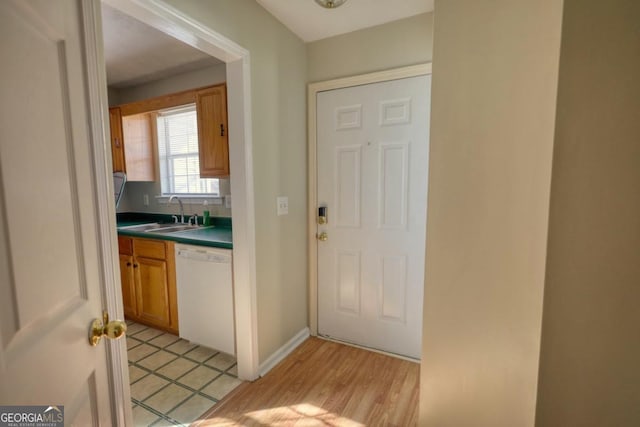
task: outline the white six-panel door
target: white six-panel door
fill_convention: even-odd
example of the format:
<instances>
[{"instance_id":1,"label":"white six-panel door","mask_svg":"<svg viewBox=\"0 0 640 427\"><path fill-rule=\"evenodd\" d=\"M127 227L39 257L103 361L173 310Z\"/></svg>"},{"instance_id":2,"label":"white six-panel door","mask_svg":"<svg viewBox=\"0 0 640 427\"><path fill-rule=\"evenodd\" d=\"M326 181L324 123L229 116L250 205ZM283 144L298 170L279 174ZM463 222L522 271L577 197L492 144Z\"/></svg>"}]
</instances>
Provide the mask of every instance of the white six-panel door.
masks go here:
<instances>
[{"instance_id":1,"label":"white six-panel door","mask_svg":"<svg viewBox=\"0 0 640 427\"><path fill-rule=\"evenodd\" d=\"M318 235L326 233L326 241L318 240L318 333L333 338L414 358L420 358L425 247L430 89L430 75L408 78L321 92L317 95L317 193L318 207L326 207L327 223L318 225Z\"/></svg>"},{"instance_id":2,"label":"white six-panel door","mask_svg":"<svg viewBox=\"0 0 640 427\"><path fill-rule=\"evenodd\" d=\"M97 212L92 173L92 143L89 130L87 83L83 35L83 7L89 4L78 0L37 1L3 0L0 4L0 34L2 58L0 69L0 252L0 402L4 405L64 405L65 425L113 425L106 358L105 343L92 348L87 341L91 319L102 316L100 249L97 234ZM102 141L96 141L95 149L102 147Z\"/></svg>"}]
</instances>

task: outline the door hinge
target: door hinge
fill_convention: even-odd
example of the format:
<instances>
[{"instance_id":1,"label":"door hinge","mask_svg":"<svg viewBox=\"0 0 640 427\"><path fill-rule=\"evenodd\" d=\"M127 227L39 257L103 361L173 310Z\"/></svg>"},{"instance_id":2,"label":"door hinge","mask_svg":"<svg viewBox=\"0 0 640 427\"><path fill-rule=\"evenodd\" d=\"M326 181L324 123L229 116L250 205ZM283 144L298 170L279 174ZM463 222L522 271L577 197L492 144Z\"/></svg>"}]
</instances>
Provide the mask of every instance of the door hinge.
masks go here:
<instances>
[{"instance_id":1,"label":"door hinge","mask_svg":"<svg viewBox=\"0 0 640 427\"><path fill-rule=\"evenodd\" d=\"M220 124L220 136L224 136L224 124Z\"/></svg>"}]
</instances>

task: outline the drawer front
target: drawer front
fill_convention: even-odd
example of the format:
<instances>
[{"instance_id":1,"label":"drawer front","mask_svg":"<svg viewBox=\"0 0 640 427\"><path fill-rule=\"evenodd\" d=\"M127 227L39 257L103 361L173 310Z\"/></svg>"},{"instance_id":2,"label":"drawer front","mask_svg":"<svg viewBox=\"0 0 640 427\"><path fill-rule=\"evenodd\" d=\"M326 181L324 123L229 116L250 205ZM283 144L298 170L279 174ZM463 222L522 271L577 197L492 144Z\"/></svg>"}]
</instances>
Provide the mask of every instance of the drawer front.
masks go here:
<instances>
[{"instance_id":1,"label":"drawer front","mask_svg":"<svg viewBox=\"0 0 640 427\"><path fill-rule=\"evenodd\" d=\"M142 257L162 260L166 260L166 245L164 241L146 239L134 238L133 241L134 252L136 257Z\"/></svg>"},{"instance_id":2,"label":"drawer front","mask_svg":"<svg viewBox=\"0 0 640 427\"><path fill-rule=\"evenodd\" d=\"M133 255L133 251L132 240L130 237L118 236L118 240L119 254L128 255Z\"/></svg>"}]
</instances>

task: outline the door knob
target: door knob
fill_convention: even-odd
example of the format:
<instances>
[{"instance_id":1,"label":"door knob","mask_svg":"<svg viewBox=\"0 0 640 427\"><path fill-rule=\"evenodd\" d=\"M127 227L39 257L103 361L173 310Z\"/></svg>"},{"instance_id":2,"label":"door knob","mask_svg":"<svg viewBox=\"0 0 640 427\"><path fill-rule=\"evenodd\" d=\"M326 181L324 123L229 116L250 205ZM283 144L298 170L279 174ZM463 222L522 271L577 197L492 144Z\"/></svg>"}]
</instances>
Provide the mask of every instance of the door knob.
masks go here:
<instances>
[{"instance_id":1,"label":"door knob","mask_svg":"<svg viewBox=\"0 0 640 427\"><path fill-rule=\"evenodd\" d=\"M323 233L317 234L317 239L321 241L327 241L328 239L328 234L325 232L321 232Z\"/></svg>"},{"instance_id":2,"label":"door knob","mask_svg":"<svg viewBox=\"0 0 640 427\"><path fill-rule=\"evenodd\" d=\"M89 334L89 341L91 346L97 346L103 335L110 339L117 339L125 335L127 327L125 321L117 320L109 321L108 313L104 310L102 319L96 318L91 324Z\"/></svg>"}]
</instances>

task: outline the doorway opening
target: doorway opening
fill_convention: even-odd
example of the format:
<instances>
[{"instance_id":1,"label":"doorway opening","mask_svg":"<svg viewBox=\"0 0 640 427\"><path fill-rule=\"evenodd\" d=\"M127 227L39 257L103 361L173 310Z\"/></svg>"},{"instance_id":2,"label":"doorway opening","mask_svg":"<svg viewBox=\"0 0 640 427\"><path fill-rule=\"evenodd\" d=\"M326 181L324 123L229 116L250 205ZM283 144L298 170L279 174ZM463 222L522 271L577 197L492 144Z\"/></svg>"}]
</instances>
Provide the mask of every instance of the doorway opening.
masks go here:
<instances>
[{"instance_id":1,"label":"doorway opening","mask_svg":"<svg viewBox=\"0 0 640 427\"><path fill-rule=\"evenodd\" d=\"M203 26L189 17L163 3L149 2L141 3L124 0L103 0L104 4L182 42L187 44L225 63L228 104L229 161L231 173L230 192L233 196L232 220L233 224L233 248L234 306L236 339L237 377L243 380L254 380L258 375L255 260L255 230L252 151L251 99L249 51L211 29ZM111 362L111 369L117 398L125 402L129 396L118 396L120 384L124 390L128 388L124 380L126 365L126 355L114 351ZM107 308L115 314L121 305L119 289L107 289ZM124 412L119 408L118 413Z\"/></svg>"}]
</instances>

